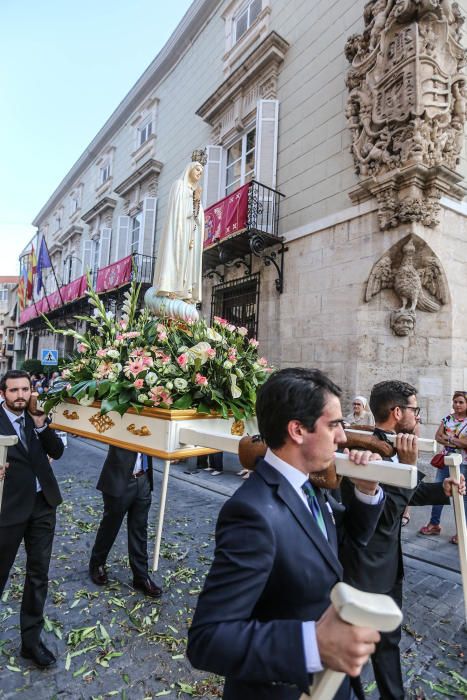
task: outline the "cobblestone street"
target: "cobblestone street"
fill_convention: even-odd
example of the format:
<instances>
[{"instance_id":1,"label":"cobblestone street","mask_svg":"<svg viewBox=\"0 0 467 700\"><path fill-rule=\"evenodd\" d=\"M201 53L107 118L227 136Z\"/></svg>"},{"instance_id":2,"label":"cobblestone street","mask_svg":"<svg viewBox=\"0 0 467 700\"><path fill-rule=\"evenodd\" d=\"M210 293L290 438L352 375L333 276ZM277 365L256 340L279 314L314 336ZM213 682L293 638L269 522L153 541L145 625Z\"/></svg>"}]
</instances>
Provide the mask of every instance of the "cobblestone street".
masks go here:
<instances>
[{"instance_id":1,"label":"cobblestone street","mask_svg":"<svg viewBox=\"0 0 467 700\"><path fill-rule=\"evenodd\" d=\"M15 697L38 700L57 698L119 698L133 700L161 697L221 697L221 680L193 670L185 657L185 639L194 604L212 555L214 526L218 511L225 498L243 482L230 471L217 478L203 472L188 474L195 464L180 464L172 467L160 570L153 578L165 588L161 602L148 599L133 590L126 555L126 534L123 527L108 563L111 584L101 590L88 579L88 560L101 510L101 496L94 487L104 458L104 446L78 439L69 439L64 457L54 464L64 498L59 514L50 578L45 640L58 657L56 668L43 672L35 669L19 656L18 612L23 580L23 552L18 559L0 608L0 697L5 700ZM412 698L467 697L464 654L463 603L456 549L445 540L427 543L416 535L416 525L412 522L404 533L407 569L404 632L402 646L404 668ZM161 474L156 472L154 497L150 518L152 538L155 530ZM376 698L371 670L366 668L365 677L369 698ZM428 509L418 509L425 512L411 516L423 521ZM233 458L226 458L227 469L234 469ZM419 560L424 551L430 563Z\"/></svg>"}]
</instances>

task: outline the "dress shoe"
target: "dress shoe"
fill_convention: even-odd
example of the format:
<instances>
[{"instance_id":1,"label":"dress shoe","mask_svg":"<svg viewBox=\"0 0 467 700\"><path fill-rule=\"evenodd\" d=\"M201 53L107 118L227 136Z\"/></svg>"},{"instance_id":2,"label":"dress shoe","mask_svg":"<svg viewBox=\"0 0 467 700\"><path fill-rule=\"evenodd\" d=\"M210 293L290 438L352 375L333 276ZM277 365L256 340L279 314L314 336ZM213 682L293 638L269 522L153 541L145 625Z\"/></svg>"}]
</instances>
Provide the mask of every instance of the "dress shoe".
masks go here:
<instances>
[{"instance_id":1,"label":"dress shoe","mask_svg":"<svg viewBox=\"0 0 467 700\"><path fill-rule=\"evenodd\" d=\"M20 652L22 657L30 660L38 667L43 669L51 666L56 663L56 658L50 650L40 641L36 645L29 647L22 646Z\"/></svg>"},{"instance_id":2,"label":"dress shoe","mask_svg":"<svg viewBox=\"0 0 467 700\"><path fill-rule=\"evenodd\" d=\"M162 588L158 587L149 577L145 579L133 579L133 588L142 591L146 595L153 598L159 598L162 594Z\"/></svg>"},{"instance_id":3,"label":"dress shoe","mask_svg":"<svg viewBox=\"0 0 467 700\"><path fill-rule=\"evenodd\" d=\"M93 582L97 585L102 586L108 584L108 578L105 566L104 565L94 566L90 565L89 570L90 577Z\"/></svg>"}]
</instances>

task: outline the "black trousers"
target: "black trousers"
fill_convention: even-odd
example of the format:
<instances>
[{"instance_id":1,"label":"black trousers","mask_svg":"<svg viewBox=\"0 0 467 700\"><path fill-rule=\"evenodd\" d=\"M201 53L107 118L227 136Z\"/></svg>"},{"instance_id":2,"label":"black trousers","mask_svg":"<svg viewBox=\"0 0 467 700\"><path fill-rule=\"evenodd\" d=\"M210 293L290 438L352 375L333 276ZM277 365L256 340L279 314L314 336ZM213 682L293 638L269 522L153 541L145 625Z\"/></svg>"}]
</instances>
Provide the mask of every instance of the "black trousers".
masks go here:
<instances>
[{"instance_id":1,"label":"black trousers","mask_svg":"<svg viewBox=\"0 0 467 700\"><path fill-rule=\"evenodd\" d=\"M144 579L148 577L147 527L148 515L151 503L151 493L149 479L147 474L136 479L131 478L123 495L119 497L114 497L103 493L104 512L98 530L94 546L91 553L90 567L104 565L117 536L125 516L127 516L128 550L130 566L135 579Z\"/></svg>"},{"instance_id":2,"label":"black trousers","mask_svg":"<svg viewBox=\"0 0 467 700\"><path fill-rule=\"evenodd\" d=\"M23 646L30 647L36 645L39 641L44 622L43 614L48 588L48 575L56 521L56 508L49 505L41 492L38 492L33 512L27 521L13 526L0 527L0 597L3 592L20 545L23 539L26 551L26 571L20 615L20 627Z\"/></svg>"},{"instance_id":3,"label":"black trousers","mask_svg":"<svg viewBox=\"0 0 467 700\"><path fill-rule=\"evenodd\" d=\"M375 678L380 695L381 700L404 700L405 696L403 683L399 645L401 638L401 627L399 626L395 631L388 633L381 633L381 640L378 644L375 652L371 657ZM389 594L400 608L402 605L402 581L397 582Z\"/></svg>"}]
</instances>

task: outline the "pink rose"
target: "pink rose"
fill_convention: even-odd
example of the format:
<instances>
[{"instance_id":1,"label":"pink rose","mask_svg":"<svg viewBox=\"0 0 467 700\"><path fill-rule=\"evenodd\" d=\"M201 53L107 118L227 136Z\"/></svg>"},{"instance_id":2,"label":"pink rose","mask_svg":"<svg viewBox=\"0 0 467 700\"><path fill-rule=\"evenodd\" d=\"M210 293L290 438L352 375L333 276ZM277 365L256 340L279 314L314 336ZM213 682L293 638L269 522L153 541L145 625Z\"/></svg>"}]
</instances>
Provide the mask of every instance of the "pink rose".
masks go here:
<instances>
[{"instance_id":1,"label":"pink rose","mask_svg":"<svg viewBox=\"0 0 467 700\"><path fill-rule=\"evenodd\" d=\"M258 347L259 343L256 339L253 338L249 340L249 344L253 347L255 348Z\"/></svg>"},{"instance_id":2,"label":"pink rose","mask_svg":"<svg viewBox=\"0 0 467 700\"><path fill-rule=\"evenodd\" d=\"M163 342L167 340L167 334L165 331L165 330L158 333L157 338L159 342Z\"/></svg>"},{"instance_id":3,"label":"pink rose","mask_svg":"<svg viewBox=\"0 0 467 700\"><path fill-rule=\"evenodd\" d=\"M106 356L107 354L107 349L102 348L102 349L97 350L96 355L101 358Z\"/></svg>"},{"instance_id":4,"label":"pink rose","mask_svg":"<svg viewBox=\"0 0 467 700\"><path fill-rule=\"evenodd\" d=\"M187 353L183 353L177 358L177 362L182 369L185 369L188 363L189 359L188 355Z\"/></svg>"},{"instance_id":5,"label":"pink rose","mask_svg":"<svg viewBox=\"0 0 467 700\"><path fill-rule=\"evenodd\" d=\"M225 326L229 323L228 322L227 320L217 316L214 316L214 322L218 323L220 325Z\"/></svg>"},{"instance_id":6,"label":"pink rose","mask_svg":"<svg viewBox=\"0 0 467 700\"><path fill-rule=\"evenodd\" d=\"M244 336L248 335L248 331L247 328L243 327L238 327L236 332L242 336Z\"/></svg>"},{"instance_id":7,"label":"pink rose","mask_svg":"<svg viewBox=\"0 0 467 700\"><path fill-rule=\"evenodd\" d=\"M133 383L133 385L136 389L140 389L143 388L144 384L144 381L141 377L140 379L136 379Z\"/></svg>"},{"instance_id":8,"label":"pink rose","mask_svg":"<svg viewBox=\"0 0 467 700\"><path fill-rule=\"evenodd\" d=\"M257 361L260 366L266 367L268 363L267 364L267 359L264 357L262 357L257 360Z\"/></svg>"},{"instance_id":9,"label":"pink rose","mask_svg":"<svg viewBox=\"0 0 467 700\"><path fill-rule=\"evenodd\" d=\"M236 330L236 326L232 324L228 324L226 327L228 331L232 332Z\"/></svg>"},{"instance_id":10,"label":"pink rose","mask_svg":"<svg viewBox=\"0 0 467 700\"><path fill-rule=\"evenodd\" d=\"M79 353L85 353L88 349L87 345L84 344L84 343L80 343L77 345L77 349Z\"/></svg>"},{"instance_id":11,"label":"pink rose","mask_svg":"<svg viewBox=\"0 0 467 700\"><path fill-rule=\"evenodd\" d=\"M216 355L216 350L213 348L209 348L206 352L207 356L211 359L213 359Z\"/></svg>"},{"instance_id":12,"label":"pink rose","mask_svg":"<svg viewBox=\"0 0 467 700\"><path fill-rule=\"evenodd\" d=\"M199 373L198 372L195 376L195 383L200 386L206 386L208 383L208 378Z\"/></svg>"}]
</instances>

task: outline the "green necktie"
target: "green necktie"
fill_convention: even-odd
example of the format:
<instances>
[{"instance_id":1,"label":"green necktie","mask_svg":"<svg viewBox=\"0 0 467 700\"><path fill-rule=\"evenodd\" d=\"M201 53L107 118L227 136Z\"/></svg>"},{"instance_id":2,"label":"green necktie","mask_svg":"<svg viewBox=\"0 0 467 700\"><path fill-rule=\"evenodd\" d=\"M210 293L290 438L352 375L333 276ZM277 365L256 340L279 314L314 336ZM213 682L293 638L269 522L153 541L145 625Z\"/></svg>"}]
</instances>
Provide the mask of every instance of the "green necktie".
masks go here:
<instances>
[{"instance_id":1,"label":"green necktie","mask_svg":"<svg viewBox=\"0 0 467 700\"><path fill-rule=\"evenodd\" d=\"M312 485L308 480L302 485L302 489L305 494L308 503L312 514L315 520L319 526L323 534L327 538L327 533L325 524L323 516L316 494Z\"/></svg>"}]
</instances>

